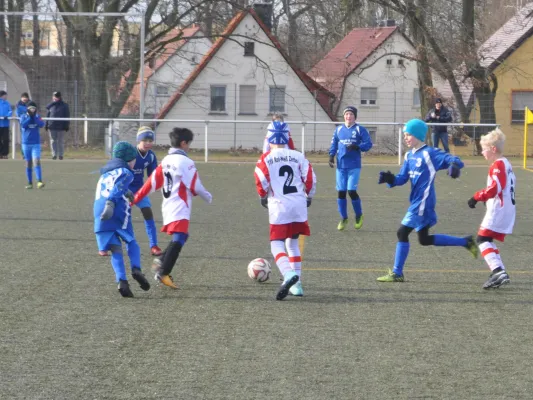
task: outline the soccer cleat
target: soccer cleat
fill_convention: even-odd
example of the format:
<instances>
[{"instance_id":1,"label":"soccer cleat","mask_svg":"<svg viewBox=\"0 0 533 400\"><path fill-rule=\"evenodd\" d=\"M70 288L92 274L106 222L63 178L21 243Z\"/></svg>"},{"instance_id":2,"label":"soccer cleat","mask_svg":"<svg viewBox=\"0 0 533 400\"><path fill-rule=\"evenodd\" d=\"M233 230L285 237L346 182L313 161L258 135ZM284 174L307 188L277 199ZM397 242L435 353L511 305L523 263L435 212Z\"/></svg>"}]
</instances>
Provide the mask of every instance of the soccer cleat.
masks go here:
<instances>
[{"instance_id":1,"label":"soccer cleat","mask_svg":"<svg viewBox=\"0 0 533 400\"><path fill-rule=\"evenodd\" d=\"M363 215L358 216L360 217L356 217L356 220L354 225L355 229L361 229L363 225L363 221L364 219Z\"/></svg>"},{"instance_id":2,"label":"soccer cleat","mask_svg":"<svg viewBox=\"0 0 533 400\"><path fill-rule=\"evenodd\" d=\"M291 295L300 297L303 296L303 290L302 285L300 281L297 282L297 283L292 286L289 290L289 292Z\"/></svg>"},{"instance_id":3,"label":"soccer cleat","mask_svg":"<svg viewBox=\"0 0 533 400\"><path fill-rule=\"evenodd\" d=\"M508 274L507 274L505 270L495 273L491 274L489 278L485 283L483 286L484 289L488 289L492 288L494 289L498 288L503 285L506 284L510 283L510 279Z\"/></svg>"},{"instance_id":4,"label":"soccer cleat","mask_svg":"<svg viewBox=\"0 0 533 400\"><path fill-rule=\"evenodd\" d=\"M151 247L151 255L154 256L160 256L162 254L162 250L156 245L155 245Z\"/></svg>"},{"instance_id":5,"label":"soccer cleat","mask_svg":"<svg viewBox=\"0 0 533 400\"><path fill-rule=\"evenodd\" d=\"M122 297L134 297L134 296L129 286L129 284L127 280L120 280L118 286L118 290Z\"/></svg>"},{"instance_id":6,"label":"soccer cleat","mask_svg":"<svg viewBox=\"0 0 533 400\"><path fill-rule=\"evenodd\" d=\"M40 189L44 188L45 187L45 183L44 183L41 181L40 180L37 184L37 188Z\"/></svg>"},{"instance_id":7,"label":"soccer cleat","mask_svg":"<svg viewBox=\"0 0 533 400\"><path fill-rule=\"evenodd\" d=\"M299 279L298 275L295 272L291 271L286 274L284 282L281 285L276 296L276 300L283 300L289 293L290 288L297 283Z\"/></svg>"},{"instance_id":8,"label":"soccer cleat","mask_svg":"<svg viewBox=\"0 0 533 400\"><path fill-rule=\"evenodd\" d=\"M29 184L25 186L25 189L33 189L33 186L30 182Z\"/></svg>"},{"instance_id":9,"label":"soccer cleat","mask_svg":"<svg viewBox=\"0 0 533 400\"><path fill-rule=\"evenodd\" d=\"M151 267L153 272L157 273L160 269L162 266L162 262L161 258L154 258Z\"/></svg>"},{"instance_id":10,"label":"soccer cleat","mask_svg":"<svg viewBox=\"0 0 533 400\"><path fill-rule=\"evenodd\" d=\"M382 282L404 282L404 276L395 274L391 269L389 269L388 274L377 278L377 281Z\"/></svg>"},{"instance_id":11,"label":"soccer cleat","mask_svg":"<svg viewBox=\"0 0 533 400\"><path fill-rule=\"evenodd\" d=\"M467 237L466 236L467 242L466 249L472 254L475 259L479 256L479 249L472 235L471 235Z\"/></svg>"},{"instance_id":12,"label":"soccer cleat","mask_svg":"<svg viewBox=\"0 0 533 400\"><path fill-rule=\"evenodd\" d=\"M106 256L110 256L110 252L108 251L99 251L98 253L99 255L104 257Z\"/></svg>"},{"instance_id":13,"label":"soccer cleat","mask_svg":"<svg viewBox=\"0 0 533 400\"><path fill-rule=\"evenodd\" d=\"M174 283L173 278L169 275L161 275L158 273L156 273L155 278L156 280L160 282L164 285L170 287L174 289L178 289L178 286Z\"/></svg>"},{"instance_id":14,"label":"soccer cleat","mask_svg":"<svg viewBox=\"0 0 533 400\"><path fill-rule=\"evenodd\" d=\"M343 231L346 227L348 222L348 219L344 219L340 221L337 227L337 228L339 231Z\"/></svg>"},{"instance_id":15,"label":"soccer cleat","mask_svg":"<svg viewBox=\"0 0 533 400\"><path fill-rule=\"evenodd\" d=\"M132 276L139 284L142 290L147 291L150 289L150 284L143 273L141 272L140 268L132 268Z\"/></svg>"}]
</instances>

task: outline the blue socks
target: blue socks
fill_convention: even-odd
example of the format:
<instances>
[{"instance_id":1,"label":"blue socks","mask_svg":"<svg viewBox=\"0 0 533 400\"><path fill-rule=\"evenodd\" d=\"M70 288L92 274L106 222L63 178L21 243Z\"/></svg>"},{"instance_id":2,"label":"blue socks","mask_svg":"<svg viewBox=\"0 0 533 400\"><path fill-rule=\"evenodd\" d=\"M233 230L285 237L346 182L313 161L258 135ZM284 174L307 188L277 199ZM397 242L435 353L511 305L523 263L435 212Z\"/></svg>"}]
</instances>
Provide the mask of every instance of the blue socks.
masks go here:
<instances>
[{"instance_id":1,"label":"blue socks","mask_svg":"<svg viewBox=\"0 0 533 400\"><path fill-rule=\"evenodd\" d=\"M466 247L467 245L467 239L465 238L446 235L439 234L435 234L434 237L434 245L437 246L461 246Z\"/></svg>"},{"instance_id":2,"label":"blue socks","mask_svg":"<svg viewBox=\"0 0 533 400\"><path fill-rule=\"evenodd\" d=\"M32 168L26 167L26 172L27 180L29 184L32 184Z\"/></svg>"},{"instance_id":3,"label":"blue socks","mask_svg":"<svg viewBox=\"0 0 533 400\"><path fill-rule=\"evenodd\" d=\"M403 275L403 269L404 265L409 253L410 246L410 242L397 242L396 249L395 259L393 271L396 275Z\"/></svg>"},{"instance_id":4,"label":"blue socks","mask_svg":"<svg viewBox=\"0 0 533 400\"><path fill-rule=\"evenodd\" d=\"M338 208L339 214L340 214L342 219L346 219L348 218L347 211L347 200L345 199L337 199Z\"/></svg>"},{"instance_id":5,"label":"blue socks","mask_svg":"<svg viewBox=\"0 0 533 400\"><path fill-rule=\"evenodd\" d=\"M131 265L131 268L141 268L141 251L138 243L134 240L127 244L127 250Z\"/></svg>"},{"instance_id":6,"label":"blue socks","mask_svg":"<svg viewBox=\"0 0 533 400\"><path fill-rule=\"evenodd\" d=\"M41 165L37 165L36 167L35 165L35 171L38 183L42 181L42 172Z\"/></svg>"},{"instance_id":7,"label":"blue socks","mask_svg":"<svg viewBox=\"0 0 533 400\"><path fill-rule=\"evenodd\" d=\"M157 245L157 230L156 225L154 220L153 219L151 220L145 220L145 225L146 231L149 241L150 248L156 245Z\"/></svg>"},{"instance_id":8,"label":"blue socks","mask_svg":"<svg viewBox=\"0 0 533 400\"><path fill-rule=\"evenodd\" d=\"M116 276L116 281L119 282L119 280L127 280L125 266L122 251L118 251L120 252L112 252L111 257L111 263Z\"/></svg>"},{"instance_id":9,"label":"blue socks","mask_svg":"<svg viewBox=\"0 0 533 400\"><path fill-rule=\"evenodd\" d=\"M356 218L360 217L362 214L362 204L360 198L359 199L351 201L355 214Z\"/></svg>"}]
</instances>

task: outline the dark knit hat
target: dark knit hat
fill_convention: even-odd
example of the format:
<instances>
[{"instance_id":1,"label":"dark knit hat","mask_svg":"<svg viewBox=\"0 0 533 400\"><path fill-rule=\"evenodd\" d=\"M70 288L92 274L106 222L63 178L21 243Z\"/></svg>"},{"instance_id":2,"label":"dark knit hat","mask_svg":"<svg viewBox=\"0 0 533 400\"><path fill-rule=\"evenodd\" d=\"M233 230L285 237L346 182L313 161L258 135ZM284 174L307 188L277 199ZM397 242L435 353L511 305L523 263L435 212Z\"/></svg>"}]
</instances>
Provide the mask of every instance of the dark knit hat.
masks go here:
<instances>
[{"instance_id":1,"label":"dark knit hat","mask_svg":"<svg viewBox=\"0 0 533 400\"><path fill-rule=\"evenodd\" d=\"M133 145L129 143L124 141L120 141L115 144L113 148L112 154L113 158L117 158L127 162L134 160L137 156L137 149Z\"/></svg>"},{"instance_id":2,"label":"dark knit hat","mask_svg":"<svg viewBox=\"0 0 533 400\"><path fill-rule=\"evenodd\" d=\"M346 112L352 112L355 118L357 118L357 108L353 106L348 106L344 108L343 113L343 117Z\"/></svg>"},{"instance_id":3,"label":"dark knit hat","mask_svg":"<svg viewBox=\"0 0 533 400\"><path fill-rule=\"evenodd\" d=\"M61 98L62 96L61 97L61 92L59 91L55 91L53 94L53 96L57 98Z\"/></svg>"},{"instance_id":4,"label":"dark knit hat","mask_svg":"<svg viewBox=\"0 0 533 400\"><path fill-rule=\"evenodd\" d=\"M35 102L31 101L26 105L26 106L28 110L31 108L33 108L36 112L37 108L37 104Z\"/></svg>"},{"instance_id":5,"label":"dark knit hat","mask_svg":"<svg viewBox=\"0 0 533 400\"><path fill-rule=\"evenodd\" d=\"M8 94L7 93L7 92L3 90L0 90L0 97L1 97Z\"/></svg>"}]
</instances>

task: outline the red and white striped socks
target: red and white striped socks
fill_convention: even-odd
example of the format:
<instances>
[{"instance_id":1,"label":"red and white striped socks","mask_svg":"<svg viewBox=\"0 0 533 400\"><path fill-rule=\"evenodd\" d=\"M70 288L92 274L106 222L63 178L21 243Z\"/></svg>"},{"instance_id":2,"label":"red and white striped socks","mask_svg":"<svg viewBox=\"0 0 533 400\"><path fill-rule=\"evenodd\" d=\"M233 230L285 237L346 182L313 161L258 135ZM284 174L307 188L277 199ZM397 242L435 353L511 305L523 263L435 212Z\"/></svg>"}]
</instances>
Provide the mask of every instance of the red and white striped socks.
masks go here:
<instances>
[{"instance_id":1,"label":"red and white striped socks","mask_svg":"<svg viewBox=\"0 0 533 400\"><path fill-rule=\"evenodd\" d=\"M493 242L483 242L479 244L479 248L482 255L489 267L491 271L495 270L496 268L500 267L505 270L499 251Z\"/></svg>"},{"instance_id":2,"label":"red and white striped socks","mask_svg":"<svg viewBox=\"0 0 533 400\"><path fill-rule=\"evenodd\" d=\"M282 276L285 277L286 273L292 270L290 262L285 249L285 243L280 240L272 240L271 243L271 251L273 256Z\"/></svg>"},{"instance_id":3,"label":"red and white striped socks","mask_svg":"<svg viewBox=\"0 0 533 400\"><path fill-rule=\"evenodd\" d=\"M291 267L301 280L301 275L302 261L301 255L299 247L299 243L298 239L292 239L288 238L290 239L286 239L286 246L289 258L290 265Z\"/></svg>"}]
</instances>

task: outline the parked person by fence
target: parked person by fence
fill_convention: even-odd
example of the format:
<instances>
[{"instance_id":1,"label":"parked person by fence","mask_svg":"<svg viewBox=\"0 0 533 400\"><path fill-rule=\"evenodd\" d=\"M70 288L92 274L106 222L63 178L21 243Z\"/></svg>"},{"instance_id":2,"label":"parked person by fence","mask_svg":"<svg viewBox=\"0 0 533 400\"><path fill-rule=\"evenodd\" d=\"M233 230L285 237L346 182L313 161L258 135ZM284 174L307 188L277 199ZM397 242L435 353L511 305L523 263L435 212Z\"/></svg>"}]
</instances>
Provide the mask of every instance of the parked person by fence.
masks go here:
<instances>
[{"instance_id":1,"label":"parked person by fence","mask_svg":"<svg viewBox=\"0 0 533 400\"><path fill-rule=\"evenodd\" d=\"M10 123L9 119L12 115L12 110L11 106L7 100L7 92L3 90L0 90L0 159L8 159L10 140L10 136L9 127Z\"/></svg>"},{"instance_id":2,"label":"parked person by fence","mask_svg":"<svg viewBox=\"0 0 533 400\"><path fill-rule=\"evenodd\" d=\"M435 102L435 107L426 114L425 122L436 123L447 123L452 122L452 116L450 111L445 107L443 105L441 98L437 98ZM444 151L449 153L448 138L448 131L447 126L438 125L434 125L432 128L432 146L438 148L439 146L439 140L442 142Z\"/></svg>"},{"instance_id":3,"label":"parked person by fence","mask_svg":"<svg viewBox=\"0 0 533 400\"><path fill-rule=\"evenodd\" d=\"M58 158L63 161L64 153L64 139L65 133L69 131L70 121L60 120L47 120L45 129L49 131L52 153L52 159L55 160ZM57 91L53 93L53 102L47 105L47 118L70 118L70 113L68 104L63 101L61 93Z\"/></svg>"}]
</instances>

